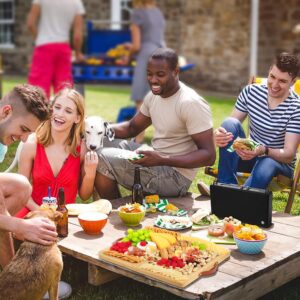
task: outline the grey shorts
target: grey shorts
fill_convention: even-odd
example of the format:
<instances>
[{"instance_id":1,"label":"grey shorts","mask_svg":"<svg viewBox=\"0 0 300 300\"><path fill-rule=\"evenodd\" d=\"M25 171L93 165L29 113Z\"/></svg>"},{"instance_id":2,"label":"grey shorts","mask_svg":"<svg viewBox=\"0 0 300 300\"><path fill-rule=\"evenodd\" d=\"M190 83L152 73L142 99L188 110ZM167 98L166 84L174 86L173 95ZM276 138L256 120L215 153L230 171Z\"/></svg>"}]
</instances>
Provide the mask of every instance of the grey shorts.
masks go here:
<instances>
[{"instance_id":1,"label":"grey shorts","mask_svg":"<svg viewBox=\"0 0 300 300\"><path fill-rule=\"evenodd\" d=\"M161 196L173 197L182 196L186 194L192 182L173 168L168 166L145 167L133 163L126 159L122 158L122 153L124 149L133 151L140 147L141 145L131 141L117 139L110 143L106 138L104 141L104 148L98 152L99 160L97 171L111 179L116 181L125 188L131 190L134 180L134 169L136 166L140 166L141 182L144 192L150 194L158 194Z\"/></svg>"}]
</instances>

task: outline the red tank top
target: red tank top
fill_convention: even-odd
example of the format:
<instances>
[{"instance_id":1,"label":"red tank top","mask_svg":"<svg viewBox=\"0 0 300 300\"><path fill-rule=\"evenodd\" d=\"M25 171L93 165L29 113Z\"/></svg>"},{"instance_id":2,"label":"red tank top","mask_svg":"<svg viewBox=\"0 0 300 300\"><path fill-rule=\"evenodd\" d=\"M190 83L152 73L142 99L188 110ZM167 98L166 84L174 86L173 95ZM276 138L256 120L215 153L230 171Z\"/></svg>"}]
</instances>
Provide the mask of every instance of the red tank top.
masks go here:
<instances>
[{"instance_id":1,"label":"red tank top","mask_svg":"<svg viewBox=\"0 0 300 300\"><path fill-rule=\"evenodd\" d=\"M36 153L33 165L32 174L32 198L38 205L42 205L42 198L47 196L48 190L48 186L52 187L51 188L51 195L57 198L59 188L63 187L65 191L65 199L66 203L74 203L77 195L79 183L80 169L80 154L77 158L70 153L56 177L54 175L48 160L45 150L44 146L37 144ZM16 216L21 217L25 216L29 210L25 208L19 212ZM80 145L76 149L79 154L80 152Z\"/></svg>"},{"instance_id":2,"label":"red tank top","mask_svg":"<svg viewBox=\"0 0 300 300\"><path fill-rule=\"evenodd\" d=\"M42 204L42 198L47 196L48 185L51 187L52 196L57 197L59 188L63 187L65 191L65 197L66 203L74 203L76 198L78 189L80 172L80 156L76 157L71 154L67 157L62 167L55 178L48 160L45 150L44 146L37 144L36 154L33 167L32 174L32 185L33 189L32 193L32 197L35 202L40 205ZM80 145L76 149L79 154L80 152Z\"/></svg>"}]
</instances>

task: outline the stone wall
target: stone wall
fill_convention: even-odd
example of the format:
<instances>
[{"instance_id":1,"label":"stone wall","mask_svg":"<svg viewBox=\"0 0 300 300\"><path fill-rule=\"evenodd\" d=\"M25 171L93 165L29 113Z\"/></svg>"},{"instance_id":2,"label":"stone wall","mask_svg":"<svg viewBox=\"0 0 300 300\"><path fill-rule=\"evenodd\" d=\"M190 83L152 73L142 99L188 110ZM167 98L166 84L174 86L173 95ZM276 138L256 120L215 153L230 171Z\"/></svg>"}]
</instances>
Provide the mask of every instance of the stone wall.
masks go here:
<instances>
[{"instance_id":1,"label":"stone wall","mask_svg":"<svg viewBox=\"0 0 300 300\"><path fill-rule=\"evenodd\" d=\"M33 41L27 32L25 24L26 24L26 12L28 12L30 7L30 1L15 1L15 20L17 20L15 24L15 31L14 38L16 47L13 49L0 49L0 53L3 58L4 70L6 74L13 74L22 75L27 74L28 66L28 57L31 52Z\"/></svg>"},{"instance_id":2,"label":"stone wall","mask_svg":"<svg viewBox=\"0 0 300 300\"><path fill-rule=\"evenodd\" d=\"M300 34L293 34L293 30L296 25L300 23L300 0L280 0L276 1L276 5L273 0L260 1L261 4L260 9L260 25L259 30L260 34L259 38L258 59L258 73L262 76L267 76L268 68L276 54L283 51L288 51L300 55Z\"/></svg>"},{"instance_id":3,"label":"stone wall","mask_svg":"<svg viewBox=\"0 0 300 300\"><path fill-rule=\"evenodd\" d=\"M185 56L189 61L196 64L195 68L182 74L181 79L201 88L222 91L236 92L247 78L249 54L249 1L235 0L212 1L208 0L196 1L198 0L190 0L188 1L178 1L179 13L173 15L178 19L171 21L181 25L175 27L180 29L175 33L177 37L175 43L168 37L173 34L167 31L167 40L170 41L170 46L175 48L180 54ZM169 9L166 4L164 12ZM169 22L169 16L167 12L167 22ZM158 3L168 2L162 0ZM173 32L174 35L174 28L172 25Z\"/></svg>"},{"instance_id":4,"label":"stone wall","mask_svg":"<svg viewBox=\"0 0 300 300\"><path fill-rule=\"evenodd\" d=\"M184 55L188 61L195 64L195 68L181 74L181 79L197 87L210 90L237 93L247 81L249 75L250 25L251 1L239 0L224 0L220 1L202 0L157 0L157 4L161 9L167 21L166 33L165 37L168 46L177 50L180 55ZM260 0L258 63L258 75L265 76L275 54L283 50L291 51L300 55L300 36L293 34L292 30L296 24L300 23L300 0ZM5 73L27 74L29 64L33 46L33 41L26 29L26 16L30 8L31 1L15 1L16 8L15 42L16 48L7 50L0 49L4 61ZM87 12L86 19L94 19L107 20L110 16L110 0L83 0Z\"/></svg>"}]
</instances>

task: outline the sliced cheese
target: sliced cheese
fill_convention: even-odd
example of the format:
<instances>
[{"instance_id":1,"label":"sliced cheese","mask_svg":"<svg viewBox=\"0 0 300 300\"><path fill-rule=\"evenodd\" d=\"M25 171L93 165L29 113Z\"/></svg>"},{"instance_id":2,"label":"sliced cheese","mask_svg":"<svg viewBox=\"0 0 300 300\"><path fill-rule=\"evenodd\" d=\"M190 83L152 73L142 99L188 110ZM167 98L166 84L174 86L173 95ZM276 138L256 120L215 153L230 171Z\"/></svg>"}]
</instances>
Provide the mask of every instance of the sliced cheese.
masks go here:
<instances>
[{"instance_id":1,"label":"sliced cheese","mask_svg":"<svg viewBox=\"0 0 300 300\"><path fill-rule=\"evenodd\" d=\"M163 249L167 248L171 245L169 241L165 238L161 236L161 234L153 232L150 231L150 235L151 239L155 244L156 242L156 244L159 249Z\"/></svg>"},{"instance_id":2,"label":"sliced cheese","mask_svg":"<svg viewBox=\"0 0 300 300\"><path fill-rule=\"evenodd\" d=\"M175 244L177 241L174 235L173 235L166 233L159 233L160 236L168 240L170 244Z\"/></svg>"}]
</instances>

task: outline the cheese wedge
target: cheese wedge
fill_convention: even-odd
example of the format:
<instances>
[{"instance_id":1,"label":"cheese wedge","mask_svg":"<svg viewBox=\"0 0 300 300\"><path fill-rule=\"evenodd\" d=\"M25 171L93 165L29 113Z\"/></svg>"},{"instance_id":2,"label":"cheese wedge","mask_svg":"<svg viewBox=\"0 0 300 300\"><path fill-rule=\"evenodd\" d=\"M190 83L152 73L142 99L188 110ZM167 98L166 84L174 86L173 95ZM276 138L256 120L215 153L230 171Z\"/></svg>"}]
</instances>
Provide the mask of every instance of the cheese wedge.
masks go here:
<instances>
[{"instance_id":1,"label":"cheese wedge","mask_svg":"<svg viewBox=\"0 0 300 300\"><path fill-rule=\"evenodd\" d=\"M151 232L150 230L150 237L153 242L157 245L158 249L163 249L167 248L171 245L169 241L165 238L161 236L162 235L154 232Z\"/></svg>"},{"instance_id":2,"label":"cheese wedge","mask_svg":"<svg viewBox=\"0 0 300 300\"><path fill-rule=\"evenodd\" d=\"M171 244L175 244L177 240L175 239L177 238L173 237L175 236L167 233L159 233L159 235L167 240L169 240L167 241Z\"/></svg>"}]
</instances>

